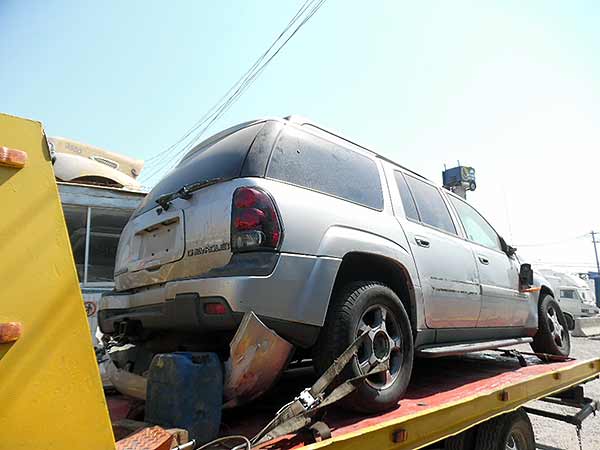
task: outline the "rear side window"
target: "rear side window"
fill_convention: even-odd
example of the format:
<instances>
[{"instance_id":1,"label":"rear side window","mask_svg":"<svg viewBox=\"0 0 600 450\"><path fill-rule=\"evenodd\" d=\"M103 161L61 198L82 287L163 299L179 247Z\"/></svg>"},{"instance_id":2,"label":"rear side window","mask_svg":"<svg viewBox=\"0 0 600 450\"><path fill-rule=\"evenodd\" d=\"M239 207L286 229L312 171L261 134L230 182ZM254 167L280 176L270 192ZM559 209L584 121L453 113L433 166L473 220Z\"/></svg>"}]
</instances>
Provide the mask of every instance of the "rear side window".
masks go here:
<instances>
[{"instance_id":1,"label":"rear side window","mask_svg":"<svg viewBox=\"0 0 600 450\"><path fill-rule=\"evenodd\" d=\"M383 197L379 172L375 162L366 156L344 147L296 129L289 129L284 132L274 148L267 170L267 177L279 180L331 195L379 210L383 209Z\"/></svg>"},{"instance_id":2,"label":"rear side window","mask_svg":"<svg viewBox=\"0 0 600 450\"><path fill-rule=\"evenodd\" d=\"M409 186L413 196L421 222L456 235L456 230L446 205L439 191L433 186L409 175L406 175L406 180Z\"/></svg>"},{"instance_id":3,"label":"rear side window","mask_svg":"<svg viewBox=\"0 0 600 450\"><path fill-rule=\"evenodd\" d=\"M235 130L228 134L213 136L199 145L184 158L173 171L163 178L147 195L135 214L137 216L157 206L156 201L160 196L177 191L183 186L191 183L223 178L228 179L240 176L243 164L250 147L264 123L258 123Z\"/></svg>"},{"instance_id":4,"label":"rear side window","mask_svg":"<svg viewBox=\"0 0 600 450\"><path fill-rule=\"evenodd\" d=\"M410 191L406 181L404 177L401 172L395 171L394 173L396 182L404 209L407 218L418 221L419 218L415 202Z\"/></svg>"}]
</instances>

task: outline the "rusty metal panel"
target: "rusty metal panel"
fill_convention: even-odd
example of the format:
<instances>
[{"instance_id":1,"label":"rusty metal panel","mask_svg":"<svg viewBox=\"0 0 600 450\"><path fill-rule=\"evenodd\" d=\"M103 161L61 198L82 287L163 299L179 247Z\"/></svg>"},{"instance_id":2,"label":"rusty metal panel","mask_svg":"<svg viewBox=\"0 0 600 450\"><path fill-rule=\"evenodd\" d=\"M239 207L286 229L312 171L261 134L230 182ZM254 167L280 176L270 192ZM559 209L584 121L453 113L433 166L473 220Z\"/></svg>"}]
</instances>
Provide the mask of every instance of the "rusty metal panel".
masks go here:
<instances>
[{"instance_id":1,"label":"rusty metal panel","mask_svg":"<svg viewBox=\"0 0 600 450\"><path fill-rule=\"evenodd\" d=\"M289 359L293 346L264 325L252 311L245 314L243 319L230 345L230 357L225 364L225 378L224 395L226 402L225 407L230 407L245 403L259 396L270 388L285 367Z\"/></svg>"}]
</instances>

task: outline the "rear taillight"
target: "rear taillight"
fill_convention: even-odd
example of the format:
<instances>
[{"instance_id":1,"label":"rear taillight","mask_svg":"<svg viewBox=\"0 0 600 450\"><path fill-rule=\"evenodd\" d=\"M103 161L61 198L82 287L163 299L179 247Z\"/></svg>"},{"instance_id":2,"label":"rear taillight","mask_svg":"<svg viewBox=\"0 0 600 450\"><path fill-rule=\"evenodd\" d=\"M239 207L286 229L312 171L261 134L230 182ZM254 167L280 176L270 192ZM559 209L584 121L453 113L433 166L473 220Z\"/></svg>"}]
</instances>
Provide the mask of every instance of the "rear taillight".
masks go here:
<instances>
[{"instance_id":1,"label":"rear taillight","mask_svg":"<svg viewBox=\"0 0 600 450\"><path fill-rule=\"evenodd\" d=\"M273 250L278 248L282 238L280 220L273 200L266 192L259 188L253 187L240 187L234 193L233 198L231 224L231 247L233 252L256 250Z\"/></svg>"}]
</instances>

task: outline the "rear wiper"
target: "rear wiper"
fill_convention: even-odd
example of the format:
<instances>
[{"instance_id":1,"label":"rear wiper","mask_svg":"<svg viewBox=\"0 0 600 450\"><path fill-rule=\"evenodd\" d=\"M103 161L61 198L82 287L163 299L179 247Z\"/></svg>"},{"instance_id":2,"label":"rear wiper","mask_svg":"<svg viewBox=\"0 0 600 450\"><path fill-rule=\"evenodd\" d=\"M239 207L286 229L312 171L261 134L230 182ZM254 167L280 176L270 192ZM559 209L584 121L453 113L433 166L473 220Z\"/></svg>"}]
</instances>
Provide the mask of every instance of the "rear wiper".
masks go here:
<instances>
[{"instance_id":1,"label":"rear wiper","mask_svg":"<svg viewBox=\"0 0 600 450\"><path fill-rule=\"evenodd\" d=\"M162 207L165 211L169 209L172 201L177 198L188 200L192 197L192 193L204 187L224 181L228 180L230 178L221 177L206 180L199 182L190 183L181 187L178 191L173 192L161 195L155 202Z\"/></svg>"}]
</instances>

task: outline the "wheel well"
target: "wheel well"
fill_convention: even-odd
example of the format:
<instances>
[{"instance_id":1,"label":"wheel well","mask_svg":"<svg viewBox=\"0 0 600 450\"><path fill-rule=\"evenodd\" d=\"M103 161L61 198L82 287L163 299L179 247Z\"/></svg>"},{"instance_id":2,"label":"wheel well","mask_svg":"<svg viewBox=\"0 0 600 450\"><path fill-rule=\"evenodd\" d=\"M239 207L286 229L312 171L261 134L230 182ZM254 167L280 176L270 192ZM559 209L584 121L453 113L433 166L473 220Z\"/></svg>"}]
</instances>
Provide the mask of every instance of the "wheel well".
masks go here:
<instances>
[{"instance_id":1,"label":"wheel well","mask_svg":"<svg viewBox=\"0 0 600 450\"><path fill-rule=\"evenodd\" d=\"M396 293L402 302L411 321L413 332L415 332L417 323L416 316L415 295L413 286L408 272L405 267L392 259L384 256L366 253L356 252L352 252L345 255L337 274L332 294L338 289L353 281L378 281L387 285Z\"/></svg>"},{"instance_id":2,"label":"wheel well","mask_svg":"<svg viewBox=\"0 0 600 450\"><path fill-rule=\"evenodd\" d=\"M571 313L564 311L561 306L561 310L567 321L567 327L571 332L575 326L575 318ZM548 286L542 285L541 287L540 294L538 300L538 305L546 295L549 295L556 299L553 292ZM560 301L559 304L560 307Z\"/></svg>"},{"instance_id":3,"label":"wheel well","mask_svg":"<svg viewBox=\"0 0 600 450\"><path fill-rule=\"evenodd\" d=\"M553 297L554 299L554 295L551 289L548 287L542 284L538 300L538 304L546 295L549 295Z\"/></svg>"}]
</instances>

